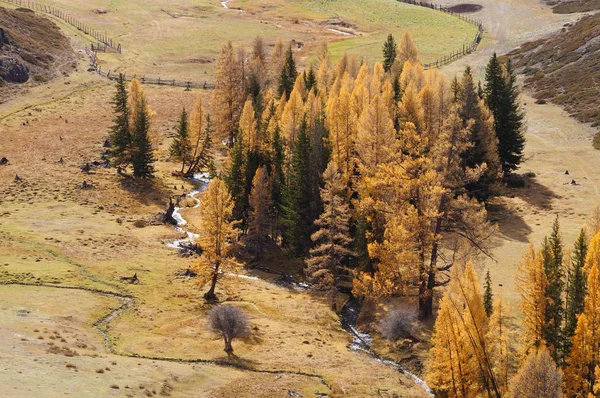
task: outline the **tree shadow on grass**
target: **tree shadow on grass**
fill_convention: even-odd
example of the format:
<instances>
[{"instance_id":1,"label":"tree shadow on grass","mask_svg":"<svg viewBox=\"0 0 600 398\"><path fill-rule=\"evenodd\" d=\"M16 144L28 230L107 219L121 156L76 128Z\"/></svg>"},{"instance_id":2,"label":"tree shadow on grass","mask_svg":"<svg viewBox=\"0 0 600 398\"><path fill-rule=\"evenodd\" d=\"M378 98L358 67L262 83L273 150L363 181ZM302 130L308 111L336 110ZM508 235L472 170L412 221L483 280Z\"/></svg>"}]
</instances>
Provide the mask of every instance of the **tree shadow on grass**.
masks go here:
<instances>
[{"instance_id":1,"label":"tree shadow on grass","mask_svg":"<svg viewBox=\"0 0 600 398\"><path fill-rule=\"evenodd\" d=\"M563 198L544 185L537 182L535 178L525 178L525 187L521 188L509 188L505 196L515 197L519 198L532 206L544 211L552 211L552 203L555 199L559 199Z\"/></svg>"},{"instance_id":2,"label":"tree shadow on grass","mask_svg":"<svg viewBox=\"0 0 600 398\"><path fill-rule=\"evenodd\" d=\"M490 221L498 226L498 230L501 235L511 240L528 243L529 239L528 238L532 231L531 227L528 225L520 215L508 209L505 203L495 203L486 205Z\"/></svg>"},{"instance_id":3,"label":"tree shadow on grass","mask_svg":"<svg viewBox=\"0 0 600 398\"><path fill-rule=\"evenodd\" d=\"M163 207L167 206L167 200L173 193L164 185L160 179L136 179L125 175L120 182L121 187L124 191L128 192L131 198L141 204L146 205L157 205Z\"/></svg>"}]
</instances>

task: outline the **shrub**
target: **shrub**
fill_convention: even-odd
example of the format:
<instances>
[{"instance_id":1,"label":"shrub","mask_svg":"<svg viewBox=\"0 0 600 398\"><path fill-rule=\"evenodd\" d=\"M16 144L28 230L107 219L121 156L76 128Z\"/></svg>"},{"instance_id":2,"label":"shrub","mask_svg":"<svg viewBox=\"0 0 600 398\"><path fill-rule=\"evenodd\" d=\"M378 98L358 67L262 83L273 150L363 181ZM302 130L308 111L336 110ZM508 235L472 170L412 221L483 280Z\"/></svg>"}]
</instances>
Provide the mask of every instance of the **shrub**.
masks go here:
<instances>
[{"instance_id":1,"label":"shrub","mask_svg":"<svg viewBox=\"0 0 600 398\"><path fill-rule=\"evenodd\" d=\"M414 325L417 317L415 311L405 306L399 306L390 311L383 319L380 324L380 331L383 337L391 341L396 341L407 338L414 339L415 326Z\"/></svg>"},{"instance_id":2,"label":"shrub","mask_svg":"<svg viewBox=\"0 0 600 398\"><path fill-rule=\"evenodd\" d=\"M224 350L230 357L233 353L232 342L233 338L242 338L248 336L250 332L248 317L240 308L228 305L220 305L210 310L209 315L210 327L214 332L219 334L223 337L225 344Z\"/></svg>"}]
</instances>

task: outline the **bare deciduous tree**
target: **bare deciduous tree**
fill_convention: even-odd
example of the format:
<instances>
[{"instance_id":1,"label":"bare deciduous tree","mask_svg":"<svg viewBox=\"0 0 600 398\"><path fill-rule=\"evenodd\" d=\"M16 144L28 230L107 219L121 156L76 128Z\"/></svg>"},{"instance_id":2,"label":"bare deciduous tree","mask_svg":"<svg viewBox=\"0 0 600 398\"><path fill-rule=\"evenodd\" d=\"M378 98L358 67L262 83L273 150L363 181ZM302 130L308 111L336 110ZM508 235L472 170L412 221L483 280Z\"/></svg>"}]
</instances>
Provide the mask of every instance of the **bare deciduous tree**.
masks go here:
<instances>
[{"instance_id":1,"label":"bare deciduous tree","mask_svg":"<svg viewBox=\"0 0 600 398\"><path fill-rule=\"evenodd\" d=\"M248 316L240 309L241 308L228 305L219 305L211 310L209 313L209 317L210 327L214 332L219 334L223 337L225 345L224 351L225 351L229 357L233 355L232 340L235 338L242 338L248 336L250 332Z\"/></svg>"},{"instance_id":2,"label":"bare deciduous tree","mask_svg":"<svg viewBox=\"0 0 600 398\"><path fill-rule=\"evenodd\" d=\"M526 359L518 373L513 379L511 385L511 389L508 396L512 398L535 398L539 397L556 398L562 397L562 386L563 376L562 372L556 365L548 352L544 347L536 352L531 353Z\"/></svg>"},{"instance_id":3,"label":"bare deciduous tree","mask_svg":"<svg viewBox=\"0 0 600 398\"><path fill-rule=\"evenodd\" d=\"M414 325L417 319L417 315L415 310L406 306L398 306L389 312L386 317L383 318L380 324L380 331L383 337L391 341L396 341L407 338L412 340L414 339L415 329Z\"/></svg>"}]
</instances>

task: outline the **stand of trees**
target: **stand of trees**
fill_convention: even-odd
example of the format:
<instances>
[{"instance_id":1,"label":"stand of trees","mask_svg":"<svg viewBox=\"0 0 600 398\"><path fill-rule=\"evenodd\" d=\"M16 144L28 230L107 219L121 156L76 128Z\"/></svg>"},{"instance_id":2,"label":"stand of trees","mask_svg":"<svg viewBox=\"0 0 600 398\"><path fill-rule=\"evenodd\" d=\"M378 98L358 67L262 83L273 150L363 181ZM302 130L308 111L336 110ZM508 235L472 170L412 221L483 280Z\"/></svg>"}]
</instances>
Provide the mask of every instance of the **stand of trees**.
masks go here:
<instances>
[{"instance_id":1,"label":"stand of trees","mask_svg":"<svg viewBox=\"0 0 600 398\"><path fill-rule=\"evenodd\" d=\"M223 177L233 204L232 216L254 261L258 261L263 248L275 243L287 249L291 255L307 259L306 275L314 282L313 288L333 296L343 280L353 279L353 293L373 303L397 294L417 293L420 319L432 317L434 289L448 284L453 266L477 254L489 255L488 245L495 228L488 221L483 201L497 193L503 172L517 168L520 157L502 158L502 133L520 134L518 103L512 68L491 62L485 91L476 84L469 69L452 84L434 70L424 71L409 33L404 34L398 46L391 35L384 45L384 62L370 66L354 57L342 56L336 65L331 63L326 46L320 47L316 64L299 73L292 50L279 41L269 55L261 39L256 40L250 54L228 43L222 48L212 100L217 137L231 147ZM202 120L195 108L189 127L183 112L170 153L182 163L182 171L188 165L208 163L193 161L205 146L195 120ZM498 125L495 111L510 112L515 122L508 126Z\"/></svg>"},{"instance_id":2,"label":"stand of trees","mask_svg":"<svg viewBox=\"0 0 600 398\"><path fill-rule=\"evenodd\" d=\"M131 165L133 169L133 176L137 178L151 178L155 174L153 165L155 159L149 133L152 113L147 101L145 93L137 78L132 80L128 91L124 77L120 74L116 84L116 91L113 101L113 110L114 116L113 125L110 129L110 141L112 146L111 155L113 164L123 169Z\"/></svg>"},{"instance_id":3,"label":"stand of trees","mask_svg":"<svg viewBox=\"0 0 600 398\"><path fill-rule=\"evenodd\" d=\"M433 347L425 375L431 387L443 396L456 397L483 396L508 397L561 397L563 392L568 397L600 397L600 243L600 233L596 234L588 245L584 231L579 234L572 251L564 250L558 218L538 251L531 245L518 268L518 287L520 295L521 325L518 330L508 316L509 311L498 297L490 313L486 311L492 296L490 275L486 276L485 291L482 295L477 277L470 264L453 277L441 301L432 339Z\"/></svg>"}]
</instances>

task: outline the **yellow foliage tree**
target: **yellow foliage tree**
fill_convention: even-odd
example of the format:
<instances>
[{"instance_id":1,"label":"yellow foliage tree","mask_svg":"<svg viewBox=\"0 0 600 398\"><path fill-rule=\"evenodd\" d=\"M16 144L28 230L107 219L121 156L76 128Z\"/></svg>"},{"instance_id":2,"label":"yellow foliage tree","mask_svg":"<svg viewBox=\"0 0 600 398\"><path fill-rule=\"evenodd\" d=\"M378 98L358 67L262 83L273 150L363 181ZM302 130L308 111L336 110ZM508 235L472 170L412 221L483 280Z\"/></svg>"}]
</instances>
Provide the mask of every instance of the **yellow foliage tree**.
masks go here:
<instances>
[{"instance_id":1,"label":"yellow foliage tree","mask_svg":"<svg viewBox=\"0 0 600 398\"><path fill-rule=\"evenodd\" d=\"M350 183L350 178L354 169L355 159L356 125L356 115L352 108L352 104L351 95L343 87L339 95L331 96L327 108L327 123L329 130L329 139L331 146L331 158L336 170L340 171L343 184L348 187Z\"/></svg>"},{"instance_id":2,"label":"yellow foliage tree","mask_svg":"<svg viewBox=\"0 0 600 398\"><path fill-rule=\"evenodd\" d=\"M427 363L426 377L434 389L447 394L452 397L472 397L486 395L490 397L501 398L501 391L497 381L488 330L488 319L483 306L483 301L477 276L472 264L468 262L462 274L455 275L440 305L440 316L436 322L432 339L431 360Z\"/></svg>"},{"instance_id":3,"label":"yellow foliage tree","mask_svg":"<svg viewBox=\"0 0 600 398\"><path fill-rule=\"evenodd\" d=\"M239 123L239 131L241 135L241 139L243 140L243 147L248 149L252 151L256 151L259 149L260 141L258 134L254 108L252 102L249 98L245 103L242 111Z\"/></svg>"},{"instance_id":4,"label":"yellow foliage tree","mask_svg":"<svg viewBox=\"0 0 600 398\"><path fill-rule=\"evenodd\" d=\"M357 143L357 150L359 157L360 166L364 175L373 175L378 165L386 162L389 160L391 149L394 145L395 141L395 131L388 110L379 94L373 98L370 104L361 115L358 126Z\"/></svg>"},{"instance_id":5,"label":"yellow foliage tree","mask_svg":"<svg viewBox=\"0 0 600 398\"><path fill-rule=\"evenodd\" d=\"M575 333L572 339L572 349L567 361L567 366L565 370L565 381L567 397L580 397L590 393L592 397L600 396L594 392L594 388L597 381L595 369L600 363L600 281L598 267L594 264L589 271L587 289L583 313L579 316Z\"/></svg>"},{"instance_id":6,"label":"yellow foliage tree","mask_svg":"<svg viewBox=\"0 0 600 398\"><path fill-rule=\"evenodd\" d=\"M228 140L229 146L233 145L235 129L239 120L241 106L244 102L243 81L243 75L242 70L237 58L231 40L222 48L220 57L217 64L215 87L212 97L212 107L218 134L220 138Z\"/></svg>"},{"instance_id":7,"label":"yellow foliage tree","mask_svg":"<svg viewBox=\"0 0 600 398\"><path fill-rule=\"evenodd\" d=\"M199 226L200 232L196 242L202 249L202 254L194 267L198 274L198 279L200 286L204 286L207 282L211 283L209 290L203 295L208 302L216 300L215 288L218 280L224 273L224 268L235 268L239 266L230 255L231 242L235 239L237 235L232 218L233 204L225 182L219 178L215 178L210 182L206 191L202 193L199 211L201 216Z\"/></svg>"},{"instance_id":8,"label":"yellow foliage tree","mask_svg":"<svg viewBox=\"0 0 600 398\"><path fill-rule=\"evenodd\" d=\"M534 247L531 243L528 250L524 255L522 261L518 264L517 285L517 290L520 295L519 307L523 316L522 325L522 330L524 342L524 351L526 353L532 349L537 349L545 345L543 334L545 323L546 302L545 291L547 285L543 264L543 259L541 253L536 252Z\"/></svg>"},{"instance_id":9,"label":"yellow foliage tree","mask_svg":"<svg viewBox=\"0 0 600 398\"><path fill-rule=\"evenodd\" d=\"M410 34L407 31L402 34L398 48L398 59L400 63L407 61L414 63L418 62L418 52Z\"/></svg>"},{"instance_id":10,"label":"yellow foliage tree","mask_svg":"<svg viewBox=\"0 0 600 398\"><path fill-rule=\"evenodd\" d=\"M585 271L589 274L590 270L594 265L600 268L600 232L598 232L592 239L589 244L584 267Z\"/></svg>"}]
</instances>

